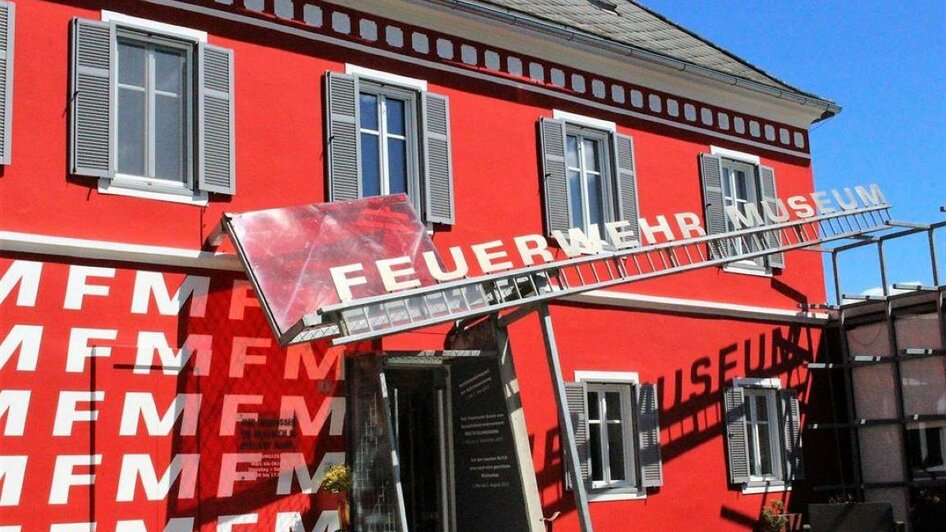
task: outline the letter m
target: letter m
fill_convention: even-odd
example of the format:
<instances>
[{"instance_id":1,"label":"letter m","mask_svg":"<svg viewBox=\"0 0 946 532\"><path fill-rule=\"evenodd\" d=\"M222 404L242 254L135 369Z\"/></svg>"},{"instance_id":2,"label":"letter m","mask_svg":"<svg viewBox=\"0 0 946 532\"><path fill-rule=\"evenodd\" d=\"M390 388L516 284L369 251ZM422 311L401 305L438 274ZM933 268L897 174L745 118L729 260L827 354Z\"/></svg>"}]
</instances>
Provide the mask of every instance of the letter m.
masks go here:
<instances>
[{"instance_id":1,"label":"letter m","mask_svg":"<svg viewBox=\"0 0 946 532\"><path fill-rule=\"evenodd\" d=\"M161 315L178 315L188 297L192 297L190 317L204 317L206 309L206 302L210 281L209 277L199 276L187 276L173 296L169 294L164 276L161 272L137 271L132 301L131 312L135 314L147 314L152 295Z\"/></svg>"},{"instance_id":2,"label":"letter m","mask_svg":"<svg viewBox=\"0 0 946 532\"><path fill-rule=\"evenodd\" d=\"M304 494L313 494L320 488L321 482L330 466L345 463L345 452L326 452L321 461L312 475L309 474L308 466L302 453L284 453L280 455L279 477L277 485L277 495L287 495L291 492L293 477L297 478Z\"/></svg>"},{"instance_id":3,"label":"letter m","mask_svg":"<svg viewBox=\"0 0 946 532\"><path fill-rule=\"evenodd\" d=\"M180 434L184 436L191 436L196 434L197 425L201 399L201 394L178 394L163 415L159 416L152 393L143 392L128 392L125 397L125 401L120 426L120 436L133 436L138 434L138 420L142 419L149 435L168 435L179 418L183 417Z\"/></svg>"},{"instance_id":4,"label":"letter m","mask_svg":"<svg viewBox=\"0 0 946 532\"><path fill-rule=\"evenodd\" d=\"M176 375L181 373L191 357L196 353L193 374L198 375L208 375L211 357L212 341L212 336L192 334L187 337L182 347L175 353L168 343L164 333L151 331L140 331L138 338L135 365L133 372L137 374L147 374L151 373L154 354L157 353L163 373L167 375Z\"/></svg>"},{"instance_id":5,"label":"letter m","mask_svg":"<svg viewBox=\"0 0 946 532\"><path fill-rule=\"evenodd\" d=\"M19 349L19 355L16 368L19 371L35 371L36 369L43 331L43 326L27 325L14 325L0 344L0 369L4 368L15 352Z\"/></svg>"},{"instance_id":6,"label":"letter m","mask_svg":"<svg viewBox=\"0 0 946 532\"><path fill-rule=\"evenodd\" d=\"M151 455L144 454L128 454L123 457L116 498L116 502L130 502L134 500L136 485L139 478L147 499L152 501L166 499L173 483L180 477L180 486L178 492L178 499L194 498L199 462L199 454L176 454L162 476L159 480L153 466Z\"/></svg>"}]
</instances>

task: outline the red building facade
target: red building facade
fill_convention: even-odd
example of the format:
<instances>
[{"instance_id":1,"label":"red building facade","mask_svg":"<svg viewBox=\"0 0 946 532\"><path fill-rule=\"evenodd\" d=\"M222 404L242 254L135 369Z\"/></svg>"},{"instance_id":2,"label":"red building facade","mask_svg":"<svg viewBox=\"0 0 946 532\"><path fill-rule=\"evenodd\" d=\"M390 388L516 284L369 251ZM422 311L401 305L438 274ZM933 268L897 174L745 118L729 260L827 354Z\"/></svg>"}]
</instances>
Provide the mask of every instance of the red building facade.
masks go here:
<instances>
[{"instance_id":1,"label":"red building facade","mask_svg":"<svg viewBox=\"0 0 946 532\"><path fill-rule=\"evenodd\" d=\"M618 8L627 19L654 23L679 45L671 51L582 28L584 8L607 22L615 12L581 1L571 26L537 7L543 2L390 2L364 5L348 2L52 2L23 0L9 3L6 90L5 164L0 175L0 430L0 530L336 530L336 497L318 488L328 466L346 461L344 358L365 350L413 351L444 348L448 327L442 326L342 348L320 341L280 349L229 245L214 251L207 243L223 214L404 191L414 203L441 255L452 247L622 219L658 225L661 213L691 212L713 233L713 198L755 204L814 192L807 127L839 110L833 104L788 86L633 4ZM821 342L819 317L799 311L799 304L825 300L819 254L791 251L776 259L695 271L558 300L551 307L565 379L584 383L586 446L591 518L597 530L736 530L754 526L764 505L777 498L793 508L808 497L804 478L818 475L818 453L805 445L805 466L786 458L784 391L795 390L805 417L810 390L804 362L814 359ZM578 519L563 469L560 431L539 323L528 317L508 329L534 473L534 493L526 493L530 528L541 531L536 515L562 511L554 530L578 530ZM656 384L660 480L645 486L638 409L644 382ZM734 464L726 390L740 389L748 477ZM727 183L706 189L712 164ZM563 197L555 197L556 172L562 173Z\"/></svg>"}]
</instances>

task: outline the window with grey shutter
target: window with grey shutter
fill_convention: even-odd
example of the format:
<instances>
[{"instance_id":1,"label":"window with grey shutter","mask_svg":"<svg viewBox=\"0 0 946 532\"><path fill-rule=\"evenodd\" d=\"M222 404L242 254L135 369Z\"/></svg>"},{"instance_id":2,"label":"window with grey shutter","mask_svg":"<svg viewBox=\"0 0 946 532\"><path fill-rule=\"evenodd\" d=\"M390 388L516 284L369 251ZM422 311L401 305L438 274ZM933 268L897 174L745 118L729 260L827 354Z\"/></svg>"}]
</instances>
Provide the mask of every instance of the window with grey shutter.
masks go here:
<instances>
[{"instance_id":1,"label":"window with grey shutter","mask_svg":"<svg viewBox=\"0 0 946 532\"><path fill-rule=\"evenodd\" d=\"M767 205L773 214L777 213L778 205L774 169L770 167L759 166L761 199ZM784 268L784 253L778 253L767 256L767 260L770 267ZM777 232L765 233L765 238L767 247L772 248L778 247L781 241L780 236ZM760 210L764 216L764 208L760 206Z\"/></svg>"},{"instance_id":2,"label":"window with grey shutter","mask_svg":"<svg viewBox=\"0 0 946 532\"><path fill-rule=\"evenodd\" d=\"M745 406L745 397L742 388L734 387L724 391L724 416L726 431L726 445L729 464L729 479L731 484L743 484L749 481L749 460L747 442Z\"/></svg>"},{"instance_id":3,"label":"window with grey shutter","mask_svg":"<svg viewBox=\"0 0 946 532\"><path fill-rule=\"evenodd\" d=\"M235 193L233 57L233 51L204 43L198 45L198 125L198 185L201 190L231 195Z\"/></svg>"},{"instance_id":4,"label":"window with grey shutter","mask_svg":"<svg viewBox=\"0 0 946 532\"><path fill-rule=\"evenodd\" d=\"M424 205L425 221L435 223L454 224L454 190L451 155L449 115L449 102L446 96L424 92L421 99L422 125L421 138L422 142L424 167L423 173Z\"/></svg>"},{"instance_id":5,"label":"window with grey shutter","mask_svg":"<svg viewBox=\"0 0 946 532\"><path fill-rule=\"evenodd\" d=\"M566 405L571 418L575 439L581 476L584 483L589 481L590 473L588 449L588 435L587 388L585 382L565 382ZM563 457L567 460L569 455L566 450L567 442L563 426L560 439ZM569 472L571 468L566 460L562 462L566 465L566 486L571 490L571 476Z\"/></svg>"},{"instance_id":6,"label":"window with grey shutter","mask_svg":"<svg viewBox=\"0 0 946 532\"><path fill-rule=\"evenodd\" d=\"M639 447L638 455L640 460L641 484L642 488L657 487L663 485L658 413L659 407L657 401L656 387L652 384L643 384L638 387L637 407L638 420L637 420Z\"/></svg>"},{"instance_id":7,"label":"window with grey shutter","mask_svg":"<svg viewBox=\"0 0 946 532\"><path fill-rule=\"evenodd\" d=\"M7 2L0 2L0 164L7 165L11 162L12 121L14 57L14 38L15 4Z\"/></svg>"},{"instance_id":8,"label":"window with grey shutter","mask_svg":"<svg viewBox=\"0 0 946 532\"><path fill-rule=\"evenodd\" d=\"M721 157L704 153L699 156L703 194L705 228L708 235L725 233L727 230L722 181ZM729 247L718 243L710 245L711 256L715 258L722 258L730 255Z\"/></svg>"},{"instance_id":9,"label":"window with grey shutter","mask_svg":"<svg viewBox=\"0 0 946 532\"><path fill-rule=\"evenodd\" d=\"M102 22L74 18L72 28L70 107L70 132L71 136L70 163L72 173L78 175L111 178L115 172L112 166L114 148L112 140L114 123L113 88L113 44L116 40L114 27Z\"/></svg>"},{"instance_id":10,"label":"window with grey shutter","mask_svg":"<svg viewBox=\"0 0 946 532\"><path fill-rule=\"evenodd\" d=\"M799 480L804 479L804 471L802 459L802 447L800 433L800 409L797 394L794 390L783 390L779 392L780 402L780 408L782 419L782 429L784 441L784 454L785 460L784 479L787 483L794 479Z\"/></svg>"},{"instance_id":11,"label":"window with grey shutter","mask_svg":"<svg viewBox=\"0 0 946 532\"><path fill-rule=\"evenodd\" d=\"M567 233L570 226L570 221L567 185L565 150L565 123L559 120L542 118L539 125L542 156L542 163L544 202L547 234L557 230Z\"/></svg>"},{"instance_id":12,"label":"window with grey shutter","mask_svg":"<svg viewBox=\"0 0 946 532\"><path fill-rule=\"evenodd\" d=\"M613 134L613 148L617 173L616 183L617 187L617 214L616 219L628 221L635 235L638 235L638 226L639 210L633 140L630 136L619 134Z\"/></svg>"},{"instance_id":13,"label":"window with grey shutter","mask_svg":"<svg viewBox=\"0 0 946 532\"><path fill-rule=\"evenodd\" d=\"M353 200L361 197L359 123L358 115L359 103L358 79L354 76L330 71L326 76L326 107L328 194L329 201Z\"/></svg>"}]
</instances>

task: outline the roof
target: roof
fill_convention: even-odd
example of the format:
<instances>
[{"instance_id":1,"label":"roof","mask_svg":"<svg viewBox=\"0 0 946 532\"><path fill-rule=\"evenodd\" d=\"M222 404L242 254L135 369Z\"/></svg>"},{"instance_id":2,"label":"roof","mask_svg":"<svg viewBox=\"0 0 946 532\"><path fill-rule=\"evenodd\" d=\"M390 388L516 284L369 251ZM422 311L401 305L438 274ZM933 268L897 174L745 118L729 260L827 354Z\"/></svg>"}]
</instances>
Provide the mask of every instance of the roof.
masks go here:
<instances>
[{"instance_id":1,"label":"roof","mask_svg":"<svg viewBox=\"0 0 946 532\"><path fill-rule=\"evenodd\" d=\"M622 45L627 45L698 66L775 88L821 99L817 96L792 86L720 47L706 39L674 23L666 18L631 0L479 0L484 4L489 4L583 32Z\"/></svg>"}]
</instances>

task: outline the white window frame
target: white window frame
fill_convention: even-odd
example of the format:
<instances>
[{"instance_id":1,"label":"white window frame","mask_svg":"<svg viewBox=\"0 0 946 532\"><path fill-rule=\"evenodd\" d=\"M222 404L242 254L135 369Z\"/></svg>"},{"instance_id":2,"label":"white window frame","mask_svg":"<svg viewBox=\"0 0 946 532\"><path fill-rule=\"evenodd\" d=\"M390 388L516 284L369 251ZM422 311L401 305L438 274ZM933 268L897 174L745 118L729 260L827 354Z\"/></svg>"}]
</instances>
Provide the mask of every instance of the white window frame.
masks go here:
<instances>
[{"instance_id":1,"label":"white window frame","mask_svg":"<svg viewBox=\"0 0 946 532\"><path fill-rule=\"evenodd\" d=\"M110 44L115 58L112 75L114 87L112 104L116 110L112 141L117 148L118 123L117 118L119 84L117 52L119 40L137 41L147 45L163 46L180 49L186 53L187 70L183 92L187 95L185 123L185 157L184 161L185 179L180 183L159 179L117 172L119 155L116 147L110 166L116 170L112 178L99 178L98 191L103 194L119 195L200 206L206 206L208 202L208 193L197 189L195 164L196 156L195 133L200 126L196 121L196 95L193 89L196 81L196 44L208 42L206 32L103 10L100 19L116 27L115 38Z\"/></svg>"},{"instance_id":2,"label":"white window frame","mask_svg":"<svg viewBox=\"0 0 946 532\"><path fill-rule=\"evenodd\" d=\"M721 157L723 167L727 161L751 165L754 170L753 180L756 206L762 213L760 173L761 158L757 155L715 146L710 146L710 153ZM741 274L768 277L772 277L772 270L762 258L762 264L754 260L745 260L729 263L723 266L723 272ZM735 181L730 177L730 189L735 195ZM729 224L729 219L726 215L727 231ZM720 178L725 179L721 172ZM723 192L724 202L726 198Z\"/></svg>"},{"instance_id":3,"label":"white window frame","mask_svg":"<svg viewBox=\"0 0 946 532\"><path fill-rule=\"evenodd\" d=\"M602 502L624 500L642 500L647 498L647 492L641 485L640 475L638 470L639 462L637 451L639 436L635 413L635 391L640 384L639 375L635 372L587 371L574 371L574 381L586 383L589 392L603 390L622 392L622 403L625 409L622 413L622 422L625 441L631 445L625 449L625 475L628 480L621 482L609 484L599 481L592 481L587 495L589 502ZM608 460L607 448L602 449L602 460ZM603 416L607 415L602 407L598 412ZM589 473L592 466L589 462ZM589 422L589 432L592 427Z\"/></svg>"},{"instance_id":4,"label":"white window frame","mask_svg":"<svg viewBox=\"0 0 946 532\"><path fill-rule=\"evenodd\" d=\"M426 80L417 79L350 64L345 64L345 74L358 76L359 84L358 105L360 105L360 94L366 93L378 96L379 107L378 122L379 131L368 131L379 136L379 166L381 196L390 194L390 178L388 173L387 144L384 140L388 139L385 102L387 98L394 98L405 101L405 137L407 157L407 167L406 172L407 194L418 213L423 211L421 160L420 146L422 133L420 121L421 109L421 93L428 91L428 84ZM364 128L358 123L358 135L362 134ZM433 224L427 223L428 233L433 231Z\"/></svg>"},{"instance_id":5,"label":"white window frame","mask_svg":"<svg viewBox=\"0 0 946 532\"><path fill-rule=\"evenodd\" d=\"M785 453L782 420L779 415L778 403L780 399L781 381L777 378L735 378L732 386L744 389L746 418L747 445L749 440L749 431L753 429L749 422L749 403L748 398L753 395L760 395L765 394L768 399L767 406L769 413L769 426L774 428L770 434L770 456L773 466L773 475L765 476L750 475L750 479L741 490L743 494L755 494L791 491L791 482L786 478L783 470L782 457ZM758 458L751 449L747 449L749 461ZM757 435L753 439L758 443Z\"/></svg>"},{"instance_id":6,"label":"white window frame","mask_svg":"<svg viewBox=\"0 0 946 532\"><path fill-rule=\"evenodd\" d=\"M566 178L569 170L578 170L580 175L582 212L582 227L578 228L591 237L588 203L587 183L582 139L588 139L599 143L599 162L601 182L602 212L604 223L615 221L616 215L616 200L615 195L617 175L617 170L614 166L614 148L611 141L617 130L616 123L582 115L553 109L553 119L565 121L565 132L566 166L567 164L567 136L579 136L577 145L579 168L566 167ZM571 225L573 200L569 186L567 195L568 201L568 218ZM599 226L597 231L603 231L603 227Z\"/></svg>"}]
</instances>

